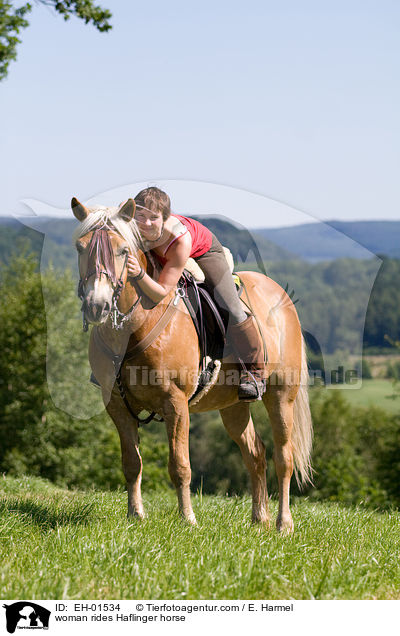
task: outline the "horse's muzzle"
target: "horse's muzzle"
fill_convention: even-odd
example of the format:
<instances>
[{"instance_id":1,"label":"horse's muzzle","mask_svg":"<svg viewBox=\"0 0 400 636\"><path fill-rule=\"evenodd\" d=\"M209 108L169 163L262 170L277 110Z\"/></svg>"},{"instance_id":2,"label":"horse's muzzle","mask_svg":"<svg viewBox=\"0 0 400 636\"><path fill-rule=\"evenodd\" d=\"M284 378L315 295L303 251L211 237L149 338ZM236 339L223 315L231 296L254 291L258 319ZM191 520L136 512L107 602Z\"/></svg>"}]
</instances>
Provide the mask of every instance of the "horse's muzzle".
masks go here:
<instances>
[{"instance_id":1,"label":"horse's muzzle","mask_svg":"<svg viewBox=\"0 0 400 636\"><path fill-rule=\"evenodd\" d=\"M104 323L108 316L111 308L110 303L106 301L101 303L97 302L92 302L86 298L82 305L82 309L84 317L89 323L95 324L99 324Z\"/></svg>"}]
</instances>

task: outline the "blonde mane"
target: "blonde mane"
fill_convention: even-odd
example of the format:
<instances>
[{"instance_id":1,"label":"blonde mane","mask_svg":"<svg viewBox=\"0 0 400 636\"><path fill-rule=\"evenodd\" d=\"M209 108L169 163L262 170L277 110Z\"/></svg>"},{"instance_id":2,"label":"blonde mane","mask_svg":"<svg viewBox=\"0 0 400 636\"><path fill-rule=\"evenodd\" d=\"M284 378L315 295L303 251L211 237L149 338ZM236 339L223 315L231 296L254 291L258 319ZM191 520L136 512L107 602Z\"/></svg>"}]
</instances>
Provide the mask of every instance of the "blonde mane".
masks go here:
<instances>
[{"instance_id":1,"label":"blonde mane","mask_svg":"<svg viewBox=\"0 0 400 636\"><path fill-rule=\"evenodd\" d=\"M134 254L139 250L144 251L144 246L135 220L133 219L129 222L124 221L119 215L119 207L113 207L98 206L94 207L89 207L90 214L82 222L74 233L74 240L77 240L96 228L107 227L114 230L124 238L128 244L130 251Z\"/></svg>"}]
</instances>

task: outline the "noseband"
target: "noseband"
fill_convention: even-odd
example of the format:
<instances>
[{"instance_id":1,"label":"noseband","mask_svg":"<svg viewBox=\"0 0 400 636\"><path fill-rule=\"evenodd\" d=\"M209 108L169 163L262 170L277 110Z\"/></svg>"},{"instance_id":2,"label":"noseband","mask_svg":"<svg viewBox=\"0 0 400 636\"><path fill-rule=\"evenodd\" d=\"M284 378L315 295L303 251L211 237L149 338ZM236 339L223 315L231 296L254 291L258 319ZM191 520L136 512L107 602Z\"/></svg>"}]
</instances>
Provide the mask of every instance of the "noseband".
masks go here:
<instances>
[{"instance_id":1,"label":"noseband","mask_svg":"<svg viewBox=\"0 0 400 636\"><path fill-rule=\"evenodd\" d=\"M81 277L78 284L78 296L83 302L85 295L84 287L91 276L95 275L97 280L103 275L107 277L110 281L113 291L111 306L111 319L112 327L116 329L121 329L124 323L129 319L142 298L140 292L137 299L126 313L121 312L117 306L123 287L123 277L129 256L129 252L126 253L120 277L116 279L113 251L107 228L103 226L94 230L89 246L89 263L92 256L95 256L95 268L86 274L83 278ZM83 331L88 331L88 323L85 317L83 317ZM101 266L105 267L102 270Z\"/></svg>"}]
</instances>

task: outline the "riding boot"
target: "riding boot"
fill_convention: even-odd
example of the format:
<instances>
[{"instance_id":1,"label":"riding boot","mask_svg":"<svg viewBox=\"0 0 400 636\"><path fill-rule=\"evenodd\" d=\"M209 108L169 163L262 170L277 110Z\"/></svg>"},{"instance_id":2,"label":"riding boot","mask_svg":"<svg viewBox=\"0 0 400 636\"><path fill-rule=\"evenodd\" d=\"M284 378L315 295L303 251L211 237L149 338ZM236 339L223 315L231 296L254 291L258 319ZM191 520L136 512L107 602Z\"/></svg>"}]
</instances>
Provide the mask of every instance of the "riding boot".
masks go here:
<instances>
[{"instance_id":1,"label":"riding boot","mask_svg":"<svg viewBox=\"0 0 400 636\"><path fill-rule=\"evenodd\" d=\"M229 330L231 342L239 361L243 362L245 369L241 374L239 383L238 394L240 400L245 401L252 401L260 399L265 391L265 384L264 375L265 367L262 342L259 334L258 329L252 316L248 316L243 322L230 326Z\"/></svg>"}]
</instances>

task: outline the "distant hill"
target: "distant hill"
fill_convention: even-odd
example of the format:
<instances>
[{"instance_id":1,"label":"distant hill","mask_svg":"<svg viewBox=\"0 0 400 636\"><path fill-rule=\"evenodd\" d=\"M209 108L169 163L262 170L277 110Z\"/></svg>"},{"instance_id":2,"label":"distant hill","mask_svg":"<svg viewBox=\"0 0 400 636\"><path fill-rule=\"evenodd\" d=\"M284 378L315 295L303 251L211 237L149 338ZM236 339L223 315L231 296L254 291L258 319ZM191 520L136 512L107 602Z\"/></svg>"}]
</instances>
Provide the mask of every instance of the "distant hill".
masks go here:
<instances>
[{"instance_id":1,"label":"distant hill","mask_svg":"<svg viewBox=\"0 0 400 636\"><path fill-rule=\"evenodd\" d=\"M400 221L377 221L349 222L331 221L330 225L359 243L375 254L384 254L390 257L396 258L400 257Z\"/></svg>"},{"instance_id":2,"label":"distant hill","mask_svg":"<svg viewBox=\"0 0 400 636\"><path fill-rule=\"evenodd\" d=\"M195 217L215 233L222 243L231 249L236 262L257 262L258 254L264 263L296 260L300 259L309 262L327 261L341 258L368 259L371 254L382 254L395 258L400 258L400 221L372 221L350 222L333 221L270 229L266 228L247 230L238 225L232 224L217 216L203 217ZM76 268L76 258L72 244L72 236L78 222L74 219L61 219L41 217L30 217L26 220L30 228L12 218L0 217L0 260L6 261L16 241L22 238L28 238L35 251L40 252L44 236L46 236L44 258L44 263L51 261L57 266Z\"/></svg>"},{"instance_id":3,"label":"distant hill","mask_svg":"<svg viewBox=\"0 0 400 636\"><path fill-rule=\"evenodd\" d=\"M43 256L42 262L45 266L50 263L62 269L69 268L75 271L77 263L76 256L72 247L72 234L78 222L67 219L53 219L34 217L27 218L28 226L15 219L0 217L0 262L7 263L12 253L16 251L20 251L26 246L31 251Z\"/></svg>"},{"instance_id":4,"label":"distant hill","mask_svg":"<svg viewBox=\"0 0 400 636\"><path fill-rule=\"evenodd\" d=\"M254 230L253 234L266 238L277 245L295 254L302 259L312 262L323 260L334 260L340 258L368 258L367 250L374 254L384 254L391 257L400 257L400 221L364 221L354 222L330 221L329 222L313 223L291 227L267 229L265 228Z\"/></svg>"},{"instance_id":5,"label":"distant hill","mask_svg":"<svg viewBox=\"0 0 400 636\"><path fill-rule=\"evenodd\" d=\"M76 256L73 246L72 235L78 224L75 219L57 219L42 217L31 217L27 218L28 227L16 220L0 216L1 237L0 242L0 260L7 261L10 253L17 240L27 238L32 243L33 249L39 253L44 236L46 236L45 251L43 255L45 265L50 261L56 266L76 268ZM239 229L234 225L215 217L206 218L202 217L201 222L212 230L224 245L228 247L232 252L235 262L257 262L257 249L263 262L275 262L299 258L285 249L260 236L256 237L256 243L253 234L244 229Z\"/></svg>"},{"instance_id":6,"label":"distant hill","mask_svg":"<svg viewBox=\"0 0 400 636\"><path fill-rule=\"evenodd\" d=\"M231 250L235 262L257 262L258 254L263 262L276 262L288 260L297 260L298 256L294 253L283 247L276 244L268 238L226 221L216 216L208 217L201 216L201 217L192 216L211 230L218 238L223 245L227 246Z\"/></svg>"}]
</instances>

